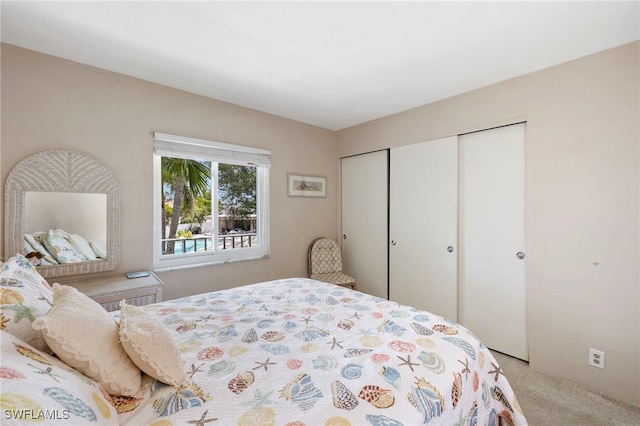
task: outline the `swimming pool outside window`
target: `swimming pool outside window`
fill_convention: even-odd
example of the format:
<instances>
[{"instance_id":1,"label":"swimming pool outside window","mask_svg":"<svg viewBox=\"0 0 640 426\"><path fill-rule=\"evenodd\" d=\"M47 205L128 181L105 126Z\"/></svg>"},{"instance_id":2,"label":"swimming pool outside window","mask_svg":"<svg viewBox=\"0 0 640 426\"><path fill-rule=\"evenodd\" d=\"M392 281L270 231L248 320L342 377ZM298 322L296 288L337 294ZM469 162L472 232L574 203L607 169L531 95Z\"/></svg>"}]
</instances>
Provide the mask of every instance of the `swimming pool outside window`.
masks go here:
<instances>
[{"instance_id":1,"label":"swimming pool outside window","mask_svg":"<svg viewBox=\"0 0 640 426\"><path fill-rule=\"evenodd\" d=\"M270 161L270 151L261 149L160 133L153 133L154 157L154 269L162 270L259 258L269 255L268 185Z\"/></svg>"}]
</instances>

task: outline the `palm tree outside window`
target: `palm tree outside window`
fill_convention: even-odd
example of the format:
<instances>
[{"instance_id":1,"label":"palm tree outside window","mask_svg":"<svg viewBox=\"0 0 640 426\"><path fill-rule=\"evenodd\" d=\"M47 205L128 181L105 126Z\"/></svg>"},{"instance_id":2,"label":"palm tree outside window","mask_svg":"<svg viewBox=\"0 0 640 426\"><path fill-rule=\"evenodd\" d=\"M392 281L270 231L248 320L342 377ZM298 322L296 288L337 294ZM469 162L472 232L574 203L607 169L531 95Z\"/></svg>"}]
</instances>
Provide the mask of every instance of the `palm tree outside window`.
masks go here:
<instances>
[{"instance_id":1,"label":"palm tree outside window","mask_svg":"<svg viewBox=\"0 0 640 426\"><path fill-rule=\"evenodd\" d=\"M218 263L233 260L245 260L266 257L269 252L268 211L268 174L270 163L270 152L266 150L165 134L154 133L154 268L158 270Z\"/></svg>"}]
</instances>

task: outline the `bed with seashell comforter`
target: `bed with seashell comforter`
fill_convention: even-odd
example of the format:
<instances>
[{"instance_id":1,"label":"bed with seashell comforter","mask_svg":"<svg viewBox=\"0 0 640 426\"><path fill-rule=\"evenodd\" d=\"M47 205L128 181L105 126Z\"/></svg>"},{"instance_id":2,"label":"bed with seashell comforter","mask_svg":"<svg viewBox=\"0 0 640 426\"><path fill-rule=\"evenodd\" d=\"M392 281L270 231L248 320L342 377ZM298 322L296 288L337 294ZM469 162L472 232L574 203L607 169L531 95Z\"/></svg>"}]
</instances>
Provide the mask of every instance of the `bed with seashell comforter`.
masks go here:
<instances>
[{"instance_id":1,"label":"bed with seashell comforter","mask_svg":"<svg viewBox=\"0 0 640 426\"><path fill-rule=\"evenodd\" d=\"M527 424L508 380L489 350L467 329L436 315L348 289L304 278L271 281L149 305L142 308L161 320L170 332L179 350L189 382L188 386L174 387L145 376L143 380L143 397L120 400L119 424L161 426L194 424L245 425L467 425Z\"/></svg>"}]
</instances>

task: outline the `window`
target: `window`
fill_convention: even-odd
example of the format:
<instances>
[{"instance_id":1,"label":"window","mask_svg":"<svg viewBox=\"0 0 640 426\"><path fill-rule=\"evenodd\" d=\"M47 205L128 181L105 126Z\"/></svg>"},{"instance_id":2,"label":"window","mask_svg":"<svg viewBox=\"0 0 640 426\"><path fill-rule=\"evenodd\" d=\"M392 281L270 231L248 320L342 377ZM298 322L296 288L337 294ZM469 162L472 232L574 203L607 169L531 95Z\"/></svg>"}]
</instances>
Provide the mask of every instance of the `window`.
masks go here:
<instances>
[{"instance_id":1,"label":"window","mask_svg":"<svg viewBox=\"0 0 640 426\"><path fill-rule=\"evenodd\" d=\"M270 151L266 150L165 134L153 133L154 157L154 268L162 270L266 257L269 253L268 186L269 182Z\"/></svg>"}]
</instances>

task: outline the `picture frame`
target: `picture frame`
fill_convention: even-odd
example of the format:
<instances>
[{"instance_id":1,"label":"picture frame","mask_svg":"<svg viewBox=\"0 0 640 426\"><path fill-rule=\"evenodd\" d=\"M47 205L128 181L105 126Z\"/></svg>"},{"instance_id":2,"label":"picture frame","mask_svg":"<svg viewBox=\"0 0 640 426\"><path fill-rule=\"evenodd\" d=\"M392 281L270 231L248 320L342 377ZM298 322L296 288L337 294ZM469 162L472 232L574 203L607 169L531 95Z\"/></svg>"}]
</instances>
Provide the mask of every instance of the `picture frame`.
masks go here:
<instances>
[{"instance_id":1,"label":"picture frame","mask_svg":"<svg viewBox=\"0 0 640 426\"><path fill-rule=\"evenodd\" d=\"M309 176L289 173L288 176L288 196L295 197L326 197L326 177L316 176Z\"/></svg>"}]
</instances>

